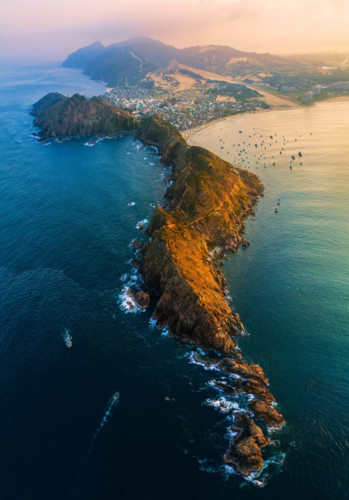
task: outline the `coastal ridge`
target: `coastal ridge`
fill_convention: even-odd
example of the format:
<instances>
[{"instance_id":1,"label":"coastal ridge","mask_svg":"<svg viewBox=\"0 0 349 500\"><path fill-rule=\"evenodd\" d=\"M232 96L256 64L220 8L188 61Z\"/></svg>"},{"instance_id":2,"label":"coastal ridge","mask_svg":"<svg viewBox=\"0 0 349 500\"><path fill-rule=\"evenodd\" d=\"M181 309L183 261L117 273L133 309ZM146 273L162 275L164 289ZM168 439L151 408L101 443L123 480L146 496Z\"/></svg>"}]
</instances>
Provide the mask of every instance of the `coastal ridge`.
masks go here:
<instances>
[{"instance_id":1,"label":"coastal ridge","mask_svg":"<svg viewBox=\"0 0 349 500\"><path fill-rule=\"evenodd\" d=\"M272 443L261 428L281 428L286 422L275 406L275 399L268 389L268 382L260 366L242 359L236 345L236 338L244 334L244 327L237 313L233 312L229 304L227 285L219 263L227 252L235 252L243 241L244 221L253 210L264 188L256 175L235 167L204 148L189 146L179 132L168 123L154 116L135 120L130 113L111 106L101 98L89 99L76 95L70 98L49 94L33 107L34 124L41 127L40 139L74 137L91 137L91 127L96 136L115 135L124 131L133 131L144 144L156 146L164 163L172 167L171 182L166 192L164 204L156 208L148 228L149 242L134 244L138 257L133 261L144 279L144 290L134 290L133 297L142 297L141 307L148 305L147 293L156 300L153 316L159 327L167 327L171 335L185 343L201 347L212 353L210 357L196 355L198 362L217 369L228 375L229 381L218 388L229 395L245 394L249 401L246 413L236 412L231 432L235 435L224 458L225 462L246 477L263 467L262 449ZM99 120L99 111L103 119Z\"/></svg>"}]
</instances>

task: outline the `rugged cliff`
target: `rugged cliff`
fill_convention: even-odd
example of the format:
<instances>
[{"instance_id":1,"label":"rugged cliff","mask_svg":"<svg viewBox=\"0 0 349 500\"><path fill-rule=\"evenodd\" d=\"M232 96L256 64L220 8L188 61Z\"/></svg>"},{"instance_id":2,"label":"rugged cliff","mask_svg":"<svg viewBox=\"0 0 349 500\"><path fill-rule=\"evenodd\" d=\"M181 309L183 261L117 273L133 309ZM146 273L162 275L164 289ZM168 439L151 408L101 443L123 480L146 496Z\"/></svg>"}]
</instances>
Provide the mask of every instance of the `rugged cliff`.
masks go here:
<instances>
[{"instance_id":1,"label":"rugged cliff","mask_svg":"<svg viewBox=\"0 0 349 500\"><path fill-rule=\"evenodd\" d=\"M189 147L179 133L166 123L156 118L142 120L139 127L139 136L144 142L157 144L164 161L173 164L173 182L167 192L166 208L157 207L150 224L149 231L152 241L143 249L144 257L142 271L146 282L150 289L159 294L155 315L160 325L168 324L171 332L182 339L227 353L235 352L233 337L240 334L243 327L237 314L233 314L227 302L225 281L217 262L217 257L225 251L235 251L240 243L244 227L243 221L250 212L263 188L256 176L236 168L203 148Z\"/></svg>"},{"instance_id":2,"label":"rugged cliff","mask_svg":"<svg viewBox=\"0 0 349 500\"><path fill-rule=\"evenodd\" d=\"M274 397L267 388L268 382L261 368L257 365L242 360L235 348L235 338L243 332L243 326L238 315L232 311L227 300L226 284L219 265L222 256L227 252L235 252L242 241L245 219L251 212L263 187L256 176L233 166L203 148L189 147L179 133L167 123L154 117L142 119L138 127L139 137L143 142L157 146L164 162L173 165L172 182L167 191L164 207L157 207L148 228L150 240L141 250L142 259L139 264L146 286L157 298L154 315L160 327L166 325L172 334L183 341L214 350L221 355L229 356L219 360L203 358L199 361L233 376L217 389L233 395L245 394L250 402L246 414L235 415L235 424L231 430L237 434L224 458L225 462L246 476L261 469L263 465L262 448L272 443L255 420L265 427L280 428L285 422L281 414L275 407Z\"/></svg>"},{"instance_id":3,"label":"rugged cliff","mask_svg":"<svg viewBox=\"0 0 349 500\"><path fill-rule=\"evenodd\" d=\"M52 138L64 139L63 138L76 136L87 137L95 136L99 137L118 134L123 131L128 131L134 129L136 125L136 121L131 114L106 102L103 98L98 97L94 97L90 99L78 94L68 97L58 93L50 93L37 102L33 107L32 112L34 116L34 125L40 128L39 136L43 141Z\"/></svg>"}]
</instances>

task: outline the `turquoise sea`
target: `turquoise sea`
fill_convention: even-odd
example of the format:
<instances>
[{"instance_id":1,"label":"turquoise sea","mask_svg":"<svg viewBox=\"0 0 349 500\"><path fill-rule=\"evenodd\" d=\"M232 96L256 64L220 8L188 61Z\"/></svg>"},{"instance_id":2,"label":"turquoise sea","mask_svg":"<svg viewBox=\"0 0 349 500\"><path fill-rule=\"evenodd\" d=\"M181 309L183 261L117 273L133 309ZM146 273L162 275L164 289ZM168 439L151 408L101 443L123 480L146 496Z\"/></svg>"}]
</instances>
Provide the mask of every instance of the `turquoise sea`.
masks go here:
<instances>
[{"instance_id":1,"label":"turquoise sea","mask_svg":"<svg viewBox=\"0 0 349 500\"><path fill-rule=\"evenodd\" d=\"M239 342L245 356L263 366L288 426L273 437L278 444L267 452L265 470L248 482L222 466L222 457L228 446L232 412L244 405L244 401L224 399L210 384L223 375L193 363L192 350L182 347L150 323L151 312L130 312L125 308L124 289L135 277L129 261L134 256L129 242L134 238L146 238L136 227L139 221L150 218L155 205L163 200L167 173L153 149L143 147L129 134L88 147L80 140L39 145L32 136L31 104L50 91L96 95L105 91L102 84L90 80L76 70L64 69L55 64L0 65L0 275L1 298L0 313L0 499L12 499L156 499L199 498L204 500L349 499L349 376L348 371L349 331L349 102L327 102L305 110L274 111L223 122L194 137L223 156L247 166L260 175L267 190L246 230L252 246L227 260L225 270L235 308L240 314L249 334ZM273 212L280 197L279 214ZM73 346L66 347L69 334ZM283 154L278 154L282 140Z\"/></svg>"}]
</instances>

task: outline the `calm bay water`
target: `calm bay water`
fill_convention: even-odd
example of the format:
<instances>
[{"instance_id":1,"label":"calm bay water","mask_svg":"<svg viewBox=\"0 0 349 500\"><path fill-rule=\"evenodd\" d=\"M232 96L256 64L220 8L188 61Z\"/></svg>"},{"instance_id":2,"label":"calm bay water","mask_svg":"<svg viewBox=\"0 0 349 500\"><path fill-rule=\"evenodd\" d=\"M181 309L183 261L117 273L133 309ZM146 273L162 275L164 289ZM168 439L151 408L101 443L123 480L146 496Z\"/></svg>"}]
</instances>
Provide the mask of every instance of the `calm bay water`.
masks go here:
<instances>
[{"instance_id":1,"label":"calm bay water","mask_svg":"<svg viewBox=\"0 0 349 500\"><path fill-rule=\"evenodd\" d=\"M0 309L0 499L146 499L178 498L227 499L348 498L349 378L347 369L349 312L348 311L349 104L327 103L306 111L304 115L267 113L254 118L242 117L233 131L226 123L211 131L211 147L221 154L242 161L232 144L245 141L257 131L269 136L269 128L290 140L285 159L273 168L271 156L279 154L277 143L265 150L267 169L257 160L253 146L244 146L251 165L256 160L267 194L258 206L256 219L247 224L251 248L229 259L225 268L236 308L250 334L240 343L247 357L262 365L289 425L276 438L280 443L270 452L266 468L257 479L263 487L243 481L220 465L229 440L227 432L231 416L213 409L218 397L209 383L218 375L190 362L190 352L150 326L150 312L127 314L121 307L124 285L133 277L129 262L133 255L129 244L132 238L145 236L136 229L137 221L151 217L154 204L161 201L165 190L164 170L153 150L140 148L132 135L104 141L91 148L77 140L43 146L32 138L31 104L51 90L71 94L77 91L93 95L103 92L103 86L78 72L47 65L0 67L0 232L1 309ZM297 160L289 171L289 154L303 150L303 166ZM69 329L73 347L68 350L61 336ZM281 198L280 214L274 214L275 199ZM111 398L117 390L121 394L118 402Z\"/></svg>"}]
</instances>

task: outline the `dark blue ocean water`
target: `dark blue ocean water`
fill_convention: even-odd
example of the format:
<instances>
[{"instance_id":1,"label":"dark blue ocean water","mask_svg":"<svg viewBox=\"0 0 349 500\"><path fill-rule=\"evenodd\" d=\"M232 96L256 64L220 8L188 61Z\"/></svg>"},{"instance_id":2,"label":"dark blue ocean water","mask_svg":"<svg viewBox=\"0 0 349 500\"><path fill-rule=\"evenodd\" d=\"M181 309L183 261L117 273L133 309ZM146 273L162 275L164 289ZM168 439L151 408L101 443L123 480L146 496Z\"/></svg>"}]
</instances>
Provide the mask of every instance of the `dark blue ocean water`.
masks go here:
<instances>
[{"instance_id":1,"label":"dark blue ocean water","mask_svg":"<svg viewBox=\"0 0 349 500\"><path fill-rule=\"evenodd\" d=\"M257 220L248 224L251 249L231 258L226 266L233 299L250 334L241 344L247 357L263 365L289 426L276 437L278 444L269 454L265 470L249 484L220 466L229 441L230 414L217 411L219 396L209 384L218 374L191 363L190 350L181 348L163 332L150 327L151 312L127 313L121 308L123 290L133 273L129 261L133 255L129 242L135 237L146 237L135 228L138 221L151 216L155 204L162 201L166 174L154 152L147 148L141 150L132 135L104 141L91 148L78 140L42 146L32 138L31 104L48 92L100 94L104 87L77 72L52 65L10 66L0 67L0 249L1 297L0 320L0 499L174 499L181 498L224 499L324 499L348 497L348 336L347 239L333 227L342 228L338 211L344 216L345 204L330 211L332 201L316 220L304 221L304 204L312 205L311 198L303 196L299 186L285 185L283 194L298 197L298 222L304 222L303 234L284 221L281 233L272 231L268 196L260 203ZM314 253L302 253L308 231L315 231ZM61 335L69 329L73 346L68 350ZM315 230L328 236L324 247ZM281 192L271 179L270 193ZM228 401L232 410L242 401ZM117 390L121 396L117 402L111 398ZM334 262L330 249L339 252ZM339 194L333 189L333 204Z\"/></svg>"}]
</instances>

